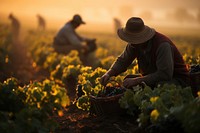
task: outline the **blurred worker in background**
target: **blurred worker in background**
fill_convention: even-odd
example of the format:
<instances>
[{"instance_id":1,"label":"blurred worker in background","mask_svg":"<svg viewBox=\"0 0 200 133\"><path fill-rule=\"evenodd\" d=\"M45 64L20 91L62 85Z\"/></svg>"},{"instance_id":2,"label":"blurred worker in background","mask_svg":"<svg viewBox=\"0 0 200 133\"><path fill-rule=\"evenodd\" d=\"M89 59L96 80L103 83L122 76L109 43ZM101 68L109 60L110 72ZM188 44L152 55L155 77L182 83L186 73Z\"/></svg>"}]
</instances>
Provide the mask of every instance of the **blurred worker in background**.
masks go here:
<instances>
[{"instance_id":1,"label":"blurred worker in background","mask_svg":"<svg viewBox=\"0 0 200 133\"><path fill-rule=\"evenodd\" d=\"M53 46L54 48L58 53L67 54L72 50L77 50L81 56L83 58L81 59L87 58L86 56L90 53L96 50L96 42L95 44L96 39L90 39L79 36L75 30L81 25L86 23L82 20L81 15L75 14L72 19L63 26L58 32L54 38Z\"/></svg>"},{"instance_id":2,"label":"blurred worker in background","mask_svg":"<svg viewBox=\"0 0 200 133\"><path fill-rule=\"evenodd\" d=\"M135 17L131 17L127 22L125 28L118 29L118 34L119 38L126 42L127 42L127 46L122 53L116 60L110 68L101 78L101 82L104 86L107 83L111 76L116 76L126 71L128 67L135 58L138 62L139 71L141 74L141 76L129 75L124 79L123 84L125 88L131 88L144 82L149 86L154 87L159 84L170 83L182 86L183 87L190 86L189 72L182 57L182 56L177 48L174 44L169 38L162 34L157 32L152 28L146 26L141 18Z\"/></svg>"},{"instance_id":3,"label":"blurred worker in background","mask_svg":"<svg viewBox=\"0 0 200 133\"><path fill-rule=\"evenodd\" d=\"M11 28L12 36L14 41L19 41L20 27L20 23L18 19L11 13L10 13L8 17L11 21Z\"/></svg>"},{"instance_id":4,"label":"blurred worker in background","mask_svg":"<svg viewBox=\"0 0 200 133\"><path fill-rule=\"evenodd\" d=\"M117 18L113 18L114 26L114 33L116 33L118 29L122 27L121 21Z\"/></svg>"},{"instance_id":5,"label":"blurred worker in background","mask_svg":"<svg viewBox=\"0 0 200 133\"><path fill-rule=\"evenodd\" d=\"M45 30L46 26L46 21L45 20L41 15L37 14L36 16L38 20L38 28L37 26L38 30L43 31Z\"/></svg>"}]
</instances>

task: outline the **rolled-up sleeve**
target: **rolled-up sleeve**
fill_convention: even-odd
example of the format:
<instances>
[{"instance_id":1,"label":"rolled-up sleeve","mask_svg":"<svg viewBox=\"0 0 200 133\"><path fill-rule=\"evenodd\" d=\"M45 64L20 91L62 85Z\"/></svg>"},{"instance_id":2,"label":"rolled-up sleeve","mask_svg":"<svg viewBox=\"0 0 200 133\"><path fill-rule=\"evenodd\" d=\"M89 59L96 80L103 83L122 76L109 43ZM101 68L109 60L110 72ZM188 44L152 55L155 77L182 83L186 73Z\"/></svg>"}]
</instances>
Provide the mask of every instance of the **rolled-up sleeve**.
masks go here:
<instances>
[{"instance_id":1,"label":"rolled-up sleeve","mask_svg":"<svg viewBox=\"0 0 200 133\"><path fill-rule=\"evenodd\" d=\"M173 76L174 66L173 56L174 56L173 54L171 45L167 42L165 42L161 44L158 48L156 52L156 63L157 71L154 73L144 76L144 80L147 84L152 85L158 83L160 81L167 81L171 80Z\"/></svg>"}]
</instances>

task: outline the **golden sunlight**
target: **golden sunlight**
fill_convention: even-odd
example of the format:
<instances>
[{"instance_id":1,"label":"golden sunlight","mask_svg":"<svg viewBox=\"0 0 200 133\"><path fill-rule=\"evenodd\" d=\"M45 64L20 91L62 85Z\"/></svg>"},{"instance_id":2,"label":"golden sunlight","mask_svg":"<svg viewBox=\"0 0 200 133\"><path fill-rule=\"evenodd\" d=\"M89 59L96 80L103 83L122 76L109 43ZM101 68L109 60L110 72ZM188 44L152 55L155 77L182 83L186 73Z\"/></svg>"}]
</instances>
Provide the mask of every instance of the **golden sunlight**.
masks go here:
<instances>
[{"instance_id":1,"label":"golden sunlight","mask_svg":"<svg viewBox=\"0 0 200 133\"><path fill-rule=\"evenodd\" d=\"M125 1L117 0L80 0L41 0L43 1L37 0L1 0L0 11L0 15L1 21L8 22L7 17L11 12L20 20L24 27L29 27L33 28L37 26L36 14L42 15L45 19L47 23L47 27L50 29L57 29L63 25L66 22L71 19L73 15L77 13L81 15L87 24L81 27L80 30L104 31L108 31L113 32L113 18L117 18L121 21L121 25L125 25L128 18L134 16L139 16L143 18L146 24L153 27L166 29L171 28L177 28L185 30L186 28L199 29L200 21L200 9L198 5L200 5L200 0L179 0L175 1L171 0L166 1L162 0L150 0L152 1L144 0L137 1L135 0L123 0Z\"/></svg>"}]
</instances>

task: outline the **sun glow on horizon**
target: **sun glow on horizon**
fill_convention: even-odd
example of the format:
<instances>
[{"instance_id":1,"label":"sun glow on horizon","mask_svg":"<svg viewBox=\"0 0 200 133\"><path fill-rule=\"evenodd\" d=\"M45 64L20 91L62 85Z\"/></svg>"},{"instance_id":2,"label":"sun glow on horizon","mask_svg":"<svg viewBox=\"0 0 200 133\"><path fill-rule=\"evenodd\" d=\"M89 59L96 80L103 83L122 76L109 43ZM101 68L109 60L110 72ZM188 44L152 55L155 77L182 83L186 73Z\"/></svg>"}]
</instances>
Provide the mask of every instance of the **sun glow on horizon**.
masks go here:
<instances>
[{"instance_id":1,"label":"sun glow on horizon","mask_svg":"<svg viewBox=\"0 0 200 133\"><path fill-rule=\"evenodd\" d=\"M161 26L175 27L182 28L180 27L188 28L186 27L199 29L200 21L200 9L198 5L200 5L200 1L196 0L179 0L175 1L171 0L166 1L162 0L155 0L147 1L143 0L139 1L133 0L123 0L125 1L117 0L109 0L111 1L103 0L66 0L27 0L2 0L0 7L0 18L1 18L8 22L7 18L8 14L12 12L24 25L35 27L37 22L36 18L36 14L40 14L46 19L48 28L57 28L62 26L66 22L71 19L74 14L79 13L87 23L83 28L84 29L88 28L98 30L112 30L113 18L116 17L120 19L123 26L128 18L132 16L139 16L143 18L146 24L153 26ZM185 16L180 16L179 10L183 12ZM180 20L176 19L176 18L180 17ZM182 20L185 17L187 17L186 19Z\"/></svg>"}]
</instances>

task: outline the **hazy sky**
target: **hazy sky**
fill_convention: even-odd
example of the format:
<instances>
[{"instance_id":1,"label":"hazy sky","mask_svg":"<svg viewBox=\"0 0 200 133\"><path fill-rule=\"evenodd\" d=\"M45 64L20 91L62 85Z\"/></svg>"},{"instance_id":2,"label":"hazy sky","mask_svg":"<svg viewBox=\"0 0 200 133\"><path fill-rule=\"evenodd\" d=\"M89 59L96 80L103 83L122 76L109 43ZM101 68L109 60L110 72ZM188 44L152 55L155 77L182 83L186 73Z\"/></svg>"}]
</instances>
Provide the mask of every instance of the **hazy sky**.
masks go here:
<instances>
[{"instance_id":1,"label":"hazy sky","mask_svg":"<svg viewBox=\"0 0 200 133\"><path fill-rule=\"evenodd\" d=\"M160 25L169 24L174 24L174 21L167 19L167 14L173 14L174 10L178 8L183 8L187 10L189 15L192 19L196 17L197 13L200 9L200 0L0 0L0 21L2 15L2 19L11 12L21 20L26 18L26 22L30 24L36 21L36 14L38 13L44 16L47 20L50 26L60 25L70 19L73 15L73 14L77 13L81 14L84 20L89 23L95 23L112 24L112 18L115 17L119 18L124 24L128 18L132 16L145 16L146 18L145 22L147 22L150 24L156 24ZM198 22L192 25L198 26Z\"/></svg>"}]
</instances>

